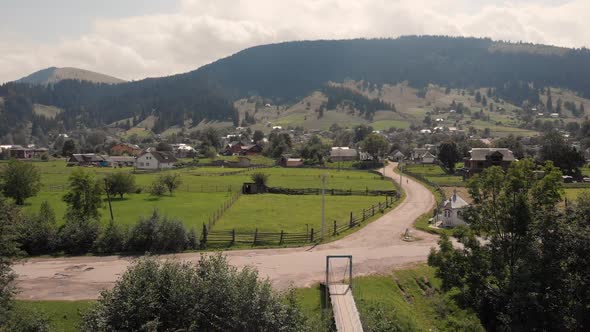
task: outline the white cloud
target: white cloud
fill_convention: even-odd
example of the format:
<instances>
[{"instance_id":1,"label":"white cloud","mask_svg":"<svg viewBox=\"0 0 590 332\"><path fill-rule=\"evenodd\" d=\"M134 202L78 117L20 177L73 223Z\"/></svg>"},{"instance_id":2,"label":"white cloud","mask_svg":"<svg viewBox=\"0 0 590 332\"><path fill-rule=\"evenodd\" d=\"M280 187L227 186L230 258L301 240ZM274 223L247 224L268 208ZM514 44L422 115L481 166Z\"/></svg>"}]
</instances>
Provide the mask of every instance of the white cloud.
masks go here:
<instances>
[{"instance_id":1,"label":"white cloud","mask_svg":"<svg viewBox=\"0 0 590 332\"><path fill-rule=\"evenodd\" d=\"M0 82L15 79L39 69L53 65L79 67L129 79L166 75L192 70L202 65L254 45L290 40L371 37L393 37L409 34L434 34L491 37L495 39L544 43L572 47L590 46L590 0L576 0L556 2L519 0L505 1L477 0L321 0L291 1L257 0L181 0L178 12L171 14L149 15L116 19L96 20L92 33L50 44L39 45L9 38L0 38Z\"/></svg>"}]
</instances>

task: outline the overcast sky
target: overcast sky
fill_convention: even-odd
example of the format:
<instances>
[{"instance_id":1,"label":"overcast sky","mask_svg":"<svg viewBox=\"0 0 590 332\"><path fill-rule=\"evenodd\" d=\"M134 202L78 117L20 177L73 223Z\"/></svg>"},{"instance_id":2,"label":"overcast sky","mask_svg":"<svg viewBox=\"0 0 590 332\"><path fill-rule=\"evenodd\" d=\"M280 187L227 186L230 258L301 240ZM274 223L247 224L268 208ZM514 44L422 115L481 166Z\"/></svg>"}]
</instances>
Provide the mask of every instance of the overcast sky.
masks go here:
<instances>
[{"instance_id":1,"label":"overcast sky","mask_svg":"<svg viewBox=\"0 0 590 332\"><path fill-rule=\"evenodd\" d=\"M426 34L488 37L501 40L523 41L572 47L590 47L590 0L296 0L109 0L91 1L69 0L0 0L0 82L14 80L48 66L85 68L129 80L186 72L251 46L275 42L308 39L340 39L364 37L394 37L411 34Z\"/></svg>"}]
</instances>

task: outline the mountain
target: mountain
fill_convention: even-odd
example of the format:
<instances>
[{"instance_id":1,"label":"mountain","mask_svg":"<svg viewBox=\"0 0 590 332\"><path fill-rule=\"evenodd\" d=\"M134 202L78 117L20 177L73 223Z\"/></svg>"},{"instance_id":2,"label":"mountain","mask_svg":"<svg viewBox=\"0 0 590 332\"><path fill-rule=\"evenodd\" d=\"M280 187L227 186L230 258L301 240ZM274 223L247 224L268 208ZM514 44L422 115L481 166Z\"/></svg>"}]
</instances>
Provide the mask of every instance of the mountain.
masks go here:
<instances>
[{"instance_id":1,"label":"mountain","mask_svg":"<svg viewBox=\"0 0 590 332\"><path fill-rule=\"evenodd\" d=\"M153 131L160 132L172 126L184 126L189 119L195 125L203 120L232 121L237 124L237 112L232 102L247 96L260 96L273 100L275 104L294 102L325 86L329 82L362 81L372 89L376 86L406 82L413 88L421 90L431 84L458 89L491 88L495 96L520 107L525 102L533 106L542 102L540 97L546 88L553 87L571 90L583 97L590 97L590 52L586 49L568 49L542 45L497 42L490 39L426 36L411 36L391 39L325 40L290 42L252 47L188 73L159 78L153 78L113 85L65 79L49 86L24 84L13 82L0 86L0 97L6 97L3 116L14 121L30 119L30 105L39 104L57 107L64 110L52 120L68 129L77 126L95 127L130 118L136 123L150 116L157 117ZM6 123L0 127L0 137L20 123Z\"/></svg>"},{"instance_id":2,"label":"mountain","mask_svg":"<svg viewBox=\"0 0 590 332\"><path fill-rule=\"evenodd\" d=\"M86 81L96 83L115 84L125 82L124 80L103 74L77 68L67 67L59 68L55 67L51 67L33 73L16 81L18 83L41 84L52 84L60 81L69 79L72 80Z\"/></svg>"}]
</instances>

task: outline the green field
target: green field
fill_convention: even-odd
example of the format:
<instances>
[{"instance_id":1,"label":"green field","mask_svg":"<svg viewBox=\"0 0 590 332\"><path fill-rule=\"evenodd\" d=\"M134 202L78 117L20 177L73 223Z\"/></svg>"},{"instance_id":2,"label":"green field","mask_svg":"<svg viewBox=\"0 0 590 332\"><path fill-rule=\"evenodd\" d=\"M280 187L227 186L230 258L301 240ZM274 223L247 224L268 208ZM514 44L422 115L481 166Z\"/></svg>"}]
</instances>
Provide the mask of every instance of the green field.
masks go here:
<instances>
[{"instance_id":1,"label":"green field","mask_svg":"<svg viewBox=\"0 0 590 332\"><path fill-rule=\"evenodd\" d=\"M450 175L444 172L440 166L436 165L424 165L418 164L416 165L404 165L404 169L414 174L420 175L424 177L433 183L437 184L441 186L465 186L465 182L462 181L462 177L457 175Z\"/></svg>"},{"instance_id":2,"label":"green field","mask_svg":"<svg viewBox=\"0 0 590 332\"><path fill-rule=\"evenodd\" d=\"M113 198L112 203L114 218L117 223L125 225L134 225L140 217L148 216L157 208L162 215L180 219L187 227L199 229L230 197L233 192L240 191L243 183L252 181L250 177L253 172L262 172L269 175L268 186L291 188L322 188L322 175L326 175L326 189L365 190L391 190L396 189L390 181L376 174L365 171L309 168L291 169L275 167L252 170L233 168L211 167L192 167L158 172L138 172L135 176L137 186L142 189L141 193L126 194L124 199ZM255 195L242 197L216 225L216 229L254 230L258 228L262 231L287 231L302 232L308 227L318 227L320 219L320 198L316 196ZM68 178L77 167L66 167L65 161L34 162L41 174L42 190L38 195L25 201L24 211L28 213L36 213L43 201L48 201L55 212L60 224L66 209L66 204L62 199L67 191ZM328 196L326 210L328 221L336 220L340 223L348 219L351 211L357 214L364 209L385 199L375 197L332 197ZM182 185L172 196L166 195L159 198L151 196L146 192L148 187L162 172L176 172L181 175ZM113 172L133 172L133 168L84 168L92 172L100 179ZM102 223L107 223L110 217L106 196L100 210ZM264 157L259 157L262 163Z\"/></svg>"},{"instance_id":3,"label":"green field","mask_svg":"<svg viewBox=\"0 0 590 332\"><path fill-rule=\"evenodd\" d=\"M243 195L223 216L215 225L214 230L234 230L242 232L252 232L257 229L272 232L306 232L308 227L318 231L321 226L321 196L315 195ZM347 196L326 196L326 220L328 230L332 229L334 219L340 225L349 221L351 211L355 216L362 215L362 210L380 202L385 202L385 197Z\"/></svg>"},{"instance_id":4,"label":"green field","mask_svg":"<svg viewBox=\"0 0 590 332\"><path fill-rule=\"evenodd\" d=\"M30 309L37 311L49 318L52 331L67 332L72 332L79 331L78 327L81 321L82 316L90 307L94 301L17 301L17 308Z\"/></svg>"}]
</instances>

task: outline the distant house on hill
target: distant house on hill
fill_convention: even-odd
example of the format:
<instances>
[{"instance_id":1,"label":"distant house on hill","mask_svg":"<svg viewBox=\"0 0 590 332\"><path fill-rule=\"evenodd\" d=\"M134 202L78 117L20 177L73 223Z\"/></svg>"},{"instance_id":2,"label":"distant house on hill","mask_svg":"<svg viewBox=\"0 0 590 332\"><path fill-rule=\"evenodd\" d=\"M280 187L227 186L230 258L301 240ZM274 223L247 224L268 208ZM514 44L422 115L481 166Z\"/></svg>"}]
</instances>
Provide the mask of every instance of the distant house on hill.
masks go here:
<instances>
[{"instance_id":1,"label":"distant house on hill","mask_svg":"<svg viewBox=\"0 0 590 332\"><path fill-rule=\"evenodd\" d=\"M157 170L162 169L168 169L174 167L174 165L178 160L172 153L164 151L146 151L136 158L136 168L139 169Z\"/></svg>"},{"instance_id":2,"label":"distant house on hill","mask_svg":"<svg viewBox=\"0 0 590 332\"><path fill-rule=\"evenodd\" d=\"M433 164L436 158L433 154L427 151L423 155L418 158L418 161L422 164Z\"/></svg>"},{"instance_id":3,"label":"distant house on hill","mask_svg":"<svg viewBox=\"0 0 590 332\"><path fill-rule=\"evenodd\" d=\"M353 161L358 160L358 154L356 150L348 147L332 147L330 153L330 158L332 162Z\"/></svg>"},{"instance_id":4,"label":"distant house on hill","mask_svg":"<svg viewBox=\"0 0 590 332\"><path fill-rule=\"evenodd\" d=\"M288 156L283 156L279 161L279 163L278 164L283 167L299 167L303 166L304 162L302 158L292 158Z\"/></svg>"},{"instance_id":5,"label":"distant house on hill","mask_svg":"<svg viewBox=\"0 0 590 332\"><path fill-rule=\"evenodd\" d=\"M133 156L137 156L141 154L141 149L138 145L127 143L121 143L114 145L110 150L111 155L117 156L126 155Z\"/></svg>"},{"instance_id":6,"label":"distant house on hill","mask_svg":"<svg viewBox=\"0 0 590 332\"><path fill-rule=\"evenodd\" d=\"M245 144L241 142L237 141L233 141L228 144L225 149L223 153L225 155L251 155L249 156L256 155L262 153L262 146L255 144Z\"/></svg>"},{"instance_id":7,"label":"distant house on hill","mask_svg":"<svg viewBox=\"0 0 590 332\"><path fill-rule=\"evenodd\" d=\"M456 193L456 190L453 195L447 200L443 204L441 209L441 213L437 217L437 221L441 223L439 225L442 227L453 227L461 225L468 225L463 219L463 213L465 208L470 205Z\"/></svg>"},{"instance_id":8,"label":"distant house on hill","mask_svg":"<svg viewBox=\"0 0 590 332\"><path fill-rule=\"evenodd\" d=\"M405 155L399 150L395 150L390 156L390 159L393 161L397 161L397 162L401 161L405 159Z\"/></svg>"},{"instance_id":9,"label":"distant house on hill","mask_svg":"<svg viewBox=\"0 0 590 332\"><path fill-rule=\"evenodd\" d=\"M196 153L195 149L191 146L187 144L181 143L179 144L172 144L171 146L173 150L175 157L180 158L185 158L194 156Z\"/></svg>"},{"instance_id":10,"label":"distant house on hill","mask_svg":"<svg viewBox=\"0 0 590 332\"><path fill-rule=\"evenodd\" d=\"M499 166L506 170L512 162L516 160L511 150L504 148L473 148L469 151L470 157L465 158L465 167L467 170L469 176L482 172L483 170L492 166Z\"/></svg>"},{"instance_id":11,"label":"distant house on hill","mask_svg":"<svg viewBox=\"0 0 590 332\"><path fill-rule=\"evenodd\" d=\"M88 154L72 154L70 158L67 161L67 166L108 166L108 164L105 157L97 154L90 153Z\"/></svg>"},{"instance_id":12,"label":"distant house on hill","mask_svg":"<svg viewBox=\"0 0 590 332\"><path fill-rule=\"evenodd\" d=\"M434 160L428 162L429 159L432 158L436 158L435 153L436 155L436 146L432 145L426 145L422 148L414 148L411 153L410 158L415 161L423 163L423 162L423 158L426 154L426 160L427 162L424 162L425 163L432 163Z\"/></svg>"}]
</instances>

